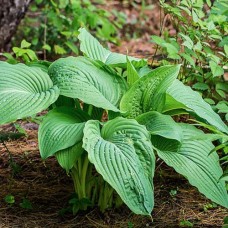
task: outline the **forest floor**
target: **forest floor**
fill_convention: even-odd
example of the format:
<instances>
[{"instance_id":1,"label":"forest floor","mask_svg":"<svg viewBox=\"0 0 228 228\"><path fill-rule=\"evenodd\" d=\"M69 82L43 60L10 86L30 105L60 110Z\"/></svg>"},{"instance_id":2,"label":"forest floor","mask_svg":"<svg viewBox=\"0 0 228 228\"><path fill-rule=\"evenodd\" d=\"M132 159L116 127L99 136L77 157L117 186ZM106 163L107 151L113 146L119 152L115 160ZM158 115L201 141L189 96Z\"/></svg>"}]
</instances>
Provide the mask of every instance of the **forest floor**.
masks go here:
<instances>
[{"instance_id":1,"label":"forest floor","mask_svg":"<svg viewBox=\"0 0 228 228\"><path fill-rule=\"evenodd\" d=\"M105 214L101 214L97 208L78 213L75 217L64 209L69 206L68 202L73 194L73 184L70 178L58 164L54 158L50 158L44 161L40 158L37 140L37 125L25 121L19 122L27 132L27 136L16 140L10 140L0 144L0 228L54 228L89 227L120 228L125 227L129 228L144 227L178 227L182 226L189 227L222 227L224 217L228 214L227 210L212 203L204 197L181 176L160 161L157 162L156 172L154 181L155 189L155 207L152 214L153 223L149 217L135 215L129 211L127 207L123 206L118 209L110 209ZM120 36L121 45L117 47L110 44L110 49L122 53L140 57L152 58L155 49L150 40L151 35L159 35L160 29L160 10L156 5L151 9L146 9L141 12L139 8L124 6L120 5L120 1L110 1L108 8L112 8L121 9L124 13L128 15L128 25L124 27ZM14 132L16 131L13 125L8 125L0 126L0 131L9 132ZM10 205L3 200L7 195L13 195L16 201ZM166 27L172 29L167 21ZM27 199L27 203L22 203L23 199Z\"/></svg>"}]
</instances>

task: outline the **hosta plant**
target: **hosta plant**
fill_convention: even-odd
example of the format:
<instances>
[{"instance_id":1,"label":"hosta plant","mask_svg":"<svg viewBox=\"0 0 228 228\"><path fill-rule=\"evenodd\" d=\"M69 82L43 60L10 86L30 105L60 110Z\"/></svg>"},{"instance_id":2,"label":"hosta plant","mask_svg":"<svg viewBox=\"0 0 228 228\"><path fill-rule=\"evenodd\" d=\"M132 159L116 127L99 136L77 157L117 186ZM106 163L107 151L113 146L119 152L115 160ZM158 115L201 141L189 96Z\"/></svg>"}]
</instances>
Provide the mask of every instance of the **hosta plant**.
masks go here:
<instances>
[{"instance_id":1,"label":"hosta plant","mask_svg":"<svg viewBox=\"0 0 228 228\"><path fill-rule=\"evenodd\" d=\"M220 179L223 174L217 153L211 151L215 148L211 141L218 140L222 142L227 140L228 129L221 119L201 97L198 93L177 80L180 65L158 67L152 70L147 66L147 61L111 52L100 45L98 41L84 29L80 29L78 38L81 43L80 49L84 53L84 57L75 57L61 58L50 65L39 62L27 65L21 64L11 65L5 62L0 62L0 123L2 124L33 115L45 109L50 110L43 119L39 127L38 138L41 157L45 159L51 156L55 156L59 163L73 179L77 199L74 204L74 211L83 210L92 205L98 205L102 212L109 207L116 207L124 203L136 214L150 215L154 206L154 191L153 180L156 157L160 157L166 163L188 179L190 183L208 198L220 205L228 208L228 199L224 180ZM189 113L202 123L212 128L216 133L206 134L191 124L175 122L172 116L184 113Z\"/></svg>"}]
</instances>

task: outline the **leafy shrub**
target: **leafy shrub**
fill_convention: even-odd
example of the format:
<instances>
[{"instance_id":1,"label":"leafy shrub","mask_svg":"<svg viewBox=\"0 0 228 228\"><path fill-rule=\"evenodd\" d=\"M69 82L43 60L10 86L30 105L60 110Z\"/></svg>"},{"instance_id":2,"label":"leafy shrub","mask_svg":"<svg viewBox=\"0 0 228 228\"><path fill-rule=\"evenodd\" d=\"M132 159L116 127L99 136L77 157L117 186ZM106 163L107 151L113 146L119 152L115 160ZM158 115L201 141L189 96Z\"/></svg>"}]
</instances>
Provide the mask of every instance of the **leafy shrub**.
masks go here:
<instances>
[{"instance_id":1,"label":"leafy shrub","mask_svg":"<svg viewBox=\"0 0 228 228\"><path fill-rule=\"evenodd\" d=\"M119 15L118 12L113 12L117 15L115 20L111 22L109 18L114 16L110 13L98 7L97 4L104 4L103 1L93 1L93 3L89 0L84 0L80 1L76 0L60 0L56 1L42 0L37 0L31 4L30 9L31 12L27 15L20 27L13 44L15 46L19 46L18 40L25 39L32 44L32 46L35 51L39 51L43 49L45 56L53 57L50 55L53 54L62 55L71 52L77 54L79 51L77 46L78 38L77 40L78 30L81 26L86 26L88 29L93 30L97 37L98 37L105 41L110 41L116 43L118 42L117 36L117 29L122 27L125 20L124 15Z\"/></svg>"},{"instance_id":2,"label":"leafy shrub","mask_svg":"<svg viewBox=\"0 0 228 228\"><path fill-rule=\"evenodd\" d=\"M44 65L40 62L29 66L22 64L11 65L5 62L0 62L0 124L33 115L49 107L49 111L39 126L38 138L41 157L45 159L51 156L55 156L59 163L72 177L77 197L71 201L74 213L80 210L86 210L89 206L98 205L102 211L109 207L117 207L124 202L135 214L150 215L154 205L154 192L153 179L155 168L156 156L160 157L170 166L188 179L191 184L207 197L218 204L228 208L228 198L224 180L220 179L223 173L218 161L218 156L216 152L211 153L215 148L211 141L220 139L227 142L228 128L220 118L202 98L199 94L178 80L180 65L168 65L152 70L147 66L147 61L112 52L102 47L98 41L84 29L80 29L78 38L81 43L80 49L86 57L72 57L62 58L53 62L50 66ZM215 129L216 133L206 134L192 125L185 123L176 123L171 116L180 113L190 113L211 129Z\"/></svg>"},{"instance_id":3,"label":"leafy shrub","mask_svg":"<svg viewBox=\"0 0 228 228\"><path fill-rule=\"evenodd\" d=\"M227 11L227 0L213 1L208 0L206 1L198 0L194 1L184 0L179 1L173 0L168 4L161 0L160 3L165 12L164 23L167 18L170 18L173 27L176 31L175 34L170 34L168 30L162 29L162 37L156 36L152 36L152 41L157 44L162 54L168 57L169 64L173 62L183 64L179 78L192 86L194 90L201 92L206 101L213 106L218 112L226 114L226 121L228 118L226 95L228 88L224 80L224 69L227 69L228 45L227 35L228 31L227 20L228 22ZM226 112L224 113L224 108L220 109L221 104L226 107ZM217 106L214 105L220 101L223 101Z\"/></svg>"}]
</instances>

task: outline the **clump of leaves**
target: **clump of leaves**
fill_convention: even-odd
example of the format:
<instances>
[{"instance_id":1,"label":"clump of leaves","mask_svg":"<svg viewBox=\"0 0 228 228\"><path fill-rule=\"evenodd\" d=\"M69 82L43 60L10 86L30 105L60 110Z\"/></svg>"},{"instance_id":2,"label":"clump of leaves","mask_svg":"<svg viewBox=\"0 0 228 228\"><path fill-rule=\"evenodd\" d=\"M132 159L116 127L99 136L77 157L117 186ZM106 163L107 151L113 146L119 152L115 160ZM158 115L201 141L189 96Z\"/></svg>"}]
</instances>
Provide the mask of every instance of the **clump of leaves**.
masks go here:
<instances>
[{"instance_id":1,"label":"clump of leaves","mask_svg":"<svg viewBox=\"0 0 228 228\"><path fill-rule=\"evenodd\" d=\"M2 124L32 115L49 108L49 112L44 118L39 127L38 138L41 157L45 159L51 156L55 156L60 165L72 176L77 197L70 202L75 213L79 210L85 210L92 205L98 205L102 212L109 207L118 207L124 202L135 214L150 215L154 205L154 188L153 184L156 156L158 156L179 173L186 177L192 185L197 187L200 192L213 201L222 206L228 207L228 198L224 180L220 179L223 174L217 153L209 153L215 148L211 141L220 139L227 140L228 129L221 119L203 99L199 94L178 80L180 65L168 65L152 70L147 66L147 61L111 52L101 46L99 42L84 29L80 29L78 38L81 43L80 49L86 56L61 58L45 68L41 63L34 65L17 64L13 65L5 62L0 62L0 110L0 123ZM206 134L192 125L184 123L176 123L171 116L184 112L194 114L202 123L216 129L218 133Z\"/></svg>"}]
</instances>

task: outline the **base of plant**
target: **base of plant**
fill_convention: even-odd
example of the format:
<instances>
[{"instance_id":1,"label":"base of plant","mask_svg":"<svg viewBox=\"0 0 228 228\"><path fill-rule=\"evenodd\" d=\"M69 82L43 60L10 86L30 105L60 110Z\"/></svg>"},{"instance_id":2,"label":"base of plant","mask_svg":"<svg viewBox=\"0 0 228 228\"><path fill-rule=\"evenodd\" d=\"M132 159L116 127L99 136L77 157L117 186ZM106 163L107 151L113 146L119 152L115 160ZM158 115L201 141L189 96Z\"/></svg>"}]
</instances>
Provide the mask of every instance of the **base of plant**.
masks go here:
<instances>
[{"instance_id":1,"label":"base of plant","mask_svg":"<svg viewBox=\"0 0 228 228\"><path fill-rule=\"evenodd\" d=\"M97 173L92 163L89 162L87 154L83 154L76 162L70 173L73 181L74 185L75 192L77 196L77 204L75 201L74 206L76 203L75 209L73 209L73 213L77 213L77 211L82 210L87 210L89 207L98 206L101 212L103 212L109 208L117 208L121 206L123 202L114 189L105 181L101 175Z\"/></svg>"}]
</instances>

